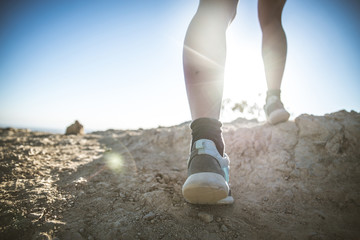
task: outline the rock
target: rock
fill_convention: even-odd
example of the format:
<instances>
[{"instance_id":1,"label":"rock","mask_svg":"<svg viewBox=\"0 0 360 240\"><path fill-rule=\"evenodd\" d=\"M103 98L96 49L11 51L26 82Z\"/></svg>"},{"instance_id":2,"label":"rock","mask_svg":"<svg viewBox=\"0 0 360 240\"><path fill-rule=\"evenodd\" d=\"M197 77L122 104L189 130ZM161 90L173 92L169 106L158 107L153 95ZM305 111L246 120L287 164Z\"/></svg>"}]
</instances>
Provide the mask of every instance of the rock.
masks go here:
<instances>
[{"instance_id":1,"label":"rock","mask_svg":"<svg viewBox=\"0 0 360 240\"><path fill-rule=\"evenodd\" d=\"M38 154L38 151L36 149L32 148L31 148L29 149L28 149L27 153L29 156L33 156Z\"/></svg>"},{"instance_id":2,"label":"rock","mask_svg":"<svg viewBox=\"0 0 360 240\"><path fill-rule=\"evenodd\" d=\"M157 210L162 210L160 211L167 210L171 204L171 199L169 199L166 193L162 190L154 190L156 191L147 192L143 194L140 198L140 201L144 201L148 206L152 207L152 209Z\"/></svg>"},{"instance_id":3,"label":"rock","mask_svg":"<svg viewBox=\"0 0 360 240\"><path fill-rule=\"evenodd\" d=\"M84 128L82 124L81 124L76 120L74 124L73 124L68 127L67 127L65 135L83 135L84 133Z\"/></svg>"},{"instance_id":4,"label":"rock","mask_svg":"<svg viewBox=\"0 0 360 240\"><path fill-rule=\"evenodd\" d=\"M180 202L181 202L181 199L178 195L174 195L173 198L173 202L177 203Z\"/></svg>"},{"instance_id":5,"label":"rock","mask_svg":"<svg viewBox=\"0 0 360 240\"><path fill-rule=\"evenodd\" d=\"M212 222L213 220L213 215L203 212L199 212L198 215L198 216L203 222L208 223Z\"/></svg>"},{"instance_id":6,"label":"rock","mask_svg":"<svg viewBox=\"0 0 360 240\"><path fill-rule=\"evenodd\" d=\"M42 233L44 232L41 233L34 239L39 240L49 240L52 238L46 233Z\"/></svg>"},{"instance_id":7,"label":"rock","mask_svg":"<svg viewBox=\"0 0 360 240\"><path fill-rule=\"evenodd\" d=\"M143 219L146 220L150 221L150 220L154 219L156 215L154 214L156 213L150 212L144 216Z\"/></svg>"},{"instance_id":8,"label":"rock","mask_svg":"<svg viewBox=\"0 0 360 240\"><path fill-rule=\"evenodd\" d=\"M33 219L39 219L41 217L42 213L43 212L35 212L28 214L28 218Z\"/></svg>"},{"instance_id":9,"label":"rock","mask_svg":"<svg viewBox=\"0 0 360 240\"><path fill-rule=\"evenodd\" d=\"M223 232L227 232L228 230L228 229L225 225L221 225L221 229Z\"/></svg>"}]
</instances>

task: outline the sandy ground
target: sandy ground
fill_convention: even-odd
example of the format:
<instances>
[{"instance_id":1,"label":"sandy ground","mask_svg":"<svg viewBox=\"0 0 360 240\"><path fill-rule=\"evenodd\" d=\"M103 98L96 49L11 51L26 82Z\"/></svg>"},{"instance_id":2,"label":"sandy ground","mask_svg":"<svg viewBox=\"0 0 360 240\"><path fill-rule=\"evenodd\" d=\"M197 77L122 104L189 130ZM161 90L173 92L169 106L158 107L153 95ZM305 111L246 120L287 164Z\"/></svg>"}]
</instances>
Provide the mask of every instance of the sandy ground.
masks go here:
<instances>
[{"instance_id":1,"label":"sandy ground","mask_svg":"<svg viewBox=\"0 0 360 240\"><path fill-rule=\"evenodd\" d=\"M326 116L317 116L302 115L294 121L272 126L262 123L239 121L223 125L227 152L231 160L231 185L235 203L230 206L199 206L186 203L181 194L181 187L186 177L186 162L188 154L190 132L187 124L166 128L127 131L123 130L111 130L78 136L69 136L16 129L0 129L0 239L89 239L241 239L360 239L360 113L340 111Z\"/></svg>"}]
</instances>

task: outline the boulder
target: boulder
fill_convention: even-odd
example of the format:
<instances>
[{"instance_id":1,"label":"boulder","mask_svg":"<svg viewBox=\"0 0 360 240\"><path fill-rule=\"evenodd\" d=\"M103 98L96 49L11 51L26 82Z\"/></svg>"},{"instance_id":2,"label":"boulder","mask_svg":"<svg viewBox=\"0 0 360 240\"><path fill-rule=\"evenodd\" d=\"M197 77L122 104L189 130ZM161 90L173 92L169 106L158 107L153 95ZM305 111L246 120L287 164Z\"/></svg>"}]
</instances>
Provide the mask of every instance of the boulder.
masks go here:
<instances>
[{"instance_id":1,"label":"boulder","mask_svg":"<svg viewBox=\"0 0 360 240\"><path fill-rule=\"evenodd\" d=\"M84 129L83 125L79 123L80 122L76 120L74 124L72 124L68 127L67 127L65 135L83 135L84 133Z\"/></svg>"}]
</instances>

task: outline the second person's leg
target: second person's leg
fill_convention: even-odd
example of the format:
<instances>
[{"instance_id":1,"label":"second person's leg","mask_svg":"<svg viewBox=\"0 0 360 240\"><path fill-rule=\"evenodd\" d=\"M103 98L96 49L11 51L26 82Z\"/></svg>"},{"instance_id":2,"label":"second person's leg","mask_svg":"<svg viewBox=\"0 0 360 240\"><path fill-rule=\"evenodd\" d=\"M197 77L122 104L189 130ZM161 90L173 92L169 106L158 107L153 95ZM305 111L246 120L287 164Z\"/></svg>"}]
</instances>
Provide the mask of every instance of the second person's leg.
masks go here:
<instances>
[{"instance_id":1,"label":"second person's leg","mask_svg":"<svg viewBox=\"0 0 360 240\"><path fill-rule=\"evenodd\" d=\"M284 108L280 98L280 89L284 71L286 61L287 49L287 42L285 33L282 24L282 13L286 0L258 0L258 15L263 37L262 38L262 53L268 90L266 101L265 110L268 122L274 124L288 120L289 114Z\"/></svg>"}]
</instances>

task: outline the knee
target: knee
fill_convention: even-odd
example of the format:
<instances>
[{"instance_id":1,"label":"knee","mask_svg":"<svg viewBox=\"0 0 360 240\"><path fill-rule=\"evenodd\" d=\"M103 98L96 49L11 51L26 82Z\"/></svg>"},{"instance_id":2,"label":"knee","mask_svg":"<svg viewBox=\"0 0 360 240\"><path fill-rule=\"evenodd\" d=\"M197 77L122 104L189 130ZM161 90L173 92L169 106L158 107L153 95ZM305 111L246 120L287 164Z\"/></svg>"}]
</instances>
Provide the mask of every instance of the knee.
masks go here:
<instances>
[{"instance_id":1,"label":"knee","mask_svg":"<svg viewBox=\"0 0 360 240\"><path fill-rule=\"evenodd\" d=\"M235 18L238 1L239 0L200 0L199 8L198 9L198 13L203 13L214 19L215 18L219 20L222 20L228 23L229 23Z\"/></svg>"},{"instance_id":2,"label":"knee","mask_svg":"<svg viewBox=\"0 0 360 240\"><path fill-rule=\"evenodd\" d=\"M258 0L258 16L261 28L264 33L268 30L272 31L273 30L277 28L282 28L281 18L284 5L286 1L287 0Z\"/></svg>"}]
</instances>

